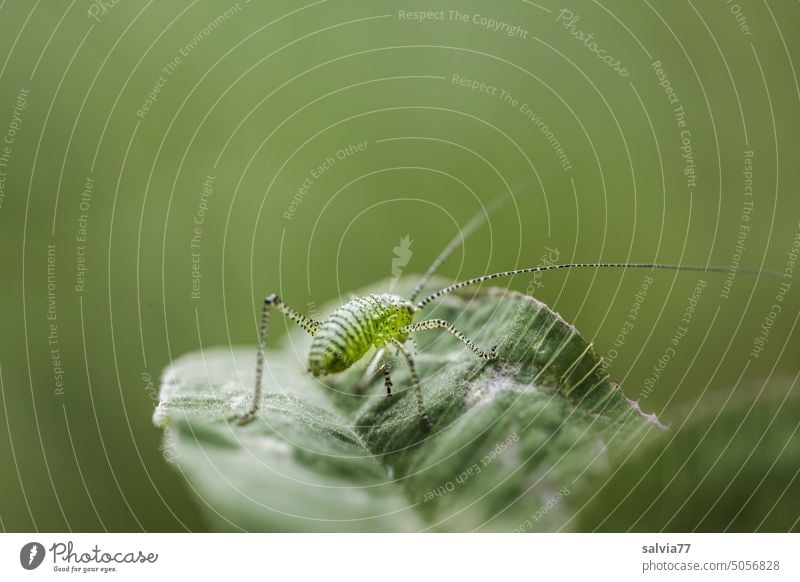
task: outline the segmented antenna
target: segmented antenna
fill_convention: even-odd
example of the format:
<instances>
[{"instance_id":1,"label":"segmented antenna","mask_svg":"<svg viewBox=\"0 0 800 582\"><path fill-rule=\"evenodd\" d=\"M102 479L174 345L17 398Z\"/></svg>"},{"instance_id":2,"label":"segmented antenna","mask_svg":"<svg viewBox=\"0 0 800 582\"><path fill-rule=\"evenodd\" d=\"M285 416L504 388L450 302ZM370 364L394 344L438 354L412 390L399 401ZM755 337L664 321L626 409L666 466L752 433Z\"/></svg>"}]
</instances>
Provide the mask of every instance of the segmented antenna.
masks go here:
<instances>
[{"instance_id":1,"label":"segmented antenna","mask_svg":"<svg viewBox=\"0 0 800 582\"><path fill-rule=\"evenodd\" d=\"M456 249L463 245L464 241L489 219L489 217L512 199L512 195L508 194L497 198L490 202L486 209L480 211L470 219L470 220L448 244L440 254L434 261L416 285L408 301L413 303L424 287L442 264Z\"/></svg>"},{"instance_id":2,"label":"segmented antenna","mask_svg":"<svg viewBox=\"0 0 800 582\"><path fill-rule=\"evenodd\" d=\"M641 268L709 272L728 272L731 267L715 266L687 265L648 263L573 263L569 264L546 265L500 272L471 279L450 285L430 295L417 303L416 309L421 309L434 300L461 288L493 279L521 274L552 270L576 268ZM736 272L776 278L781 278L783 274L772 271L763 271L751 269L740 269Z\"/></svg>"}]
</instances>

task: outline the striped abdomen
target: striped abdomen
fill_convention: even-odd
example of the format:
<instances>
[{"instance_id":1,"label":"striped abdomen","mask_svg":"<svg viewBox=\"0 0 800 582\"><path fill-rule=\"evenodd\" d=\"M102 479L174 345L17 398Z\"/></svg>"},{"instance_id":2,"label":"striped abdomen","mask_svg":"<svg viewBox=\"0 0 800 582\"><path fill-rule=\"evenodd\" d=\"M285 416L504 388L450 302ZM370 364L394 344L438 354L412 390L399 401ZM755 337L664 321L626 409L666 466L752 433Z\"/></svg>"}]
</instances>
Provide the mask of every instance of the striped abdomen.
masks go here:
<instances>
[{"instance_id":1,"label":"striped abdomen","mask_svg":"<svg viewBox=\"0 0 800 582\"><path fill-rule=\"evenodd\" d=\"M381 347L395 338L402 341L406 338L399 330L412 322L412 306L402 298L398 296L383 294L355 298L340 307L325 320L317 331L312 341L309 358L309 371L315 376L342 371L346 369L361 358L372 346Z\"/></svg>"}]
</instances>

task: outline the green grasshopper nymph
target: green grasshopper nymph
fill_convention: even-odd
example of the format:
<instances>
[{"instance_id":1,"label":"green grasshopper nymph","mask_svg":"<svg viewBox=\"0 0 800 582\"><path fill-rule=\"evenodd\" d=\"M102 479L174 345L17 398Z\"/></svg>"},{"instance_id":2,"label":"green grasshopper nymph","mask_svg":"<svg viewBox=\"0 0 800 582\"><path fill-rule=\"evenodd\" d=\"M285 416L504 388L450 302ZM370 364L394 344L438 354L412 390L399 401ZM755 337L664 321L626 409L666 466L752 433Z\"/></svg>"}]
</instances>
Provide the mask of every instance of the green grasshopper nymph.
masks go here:
<instances>
[{"instance_id":1,"label":"green grasshopper nymph","mask_svg":"<svg viewBox=\"0 0 800 582\"><path fill-rule=\"evenodd\" d=\"M727 272L729 267L647 263L585 263L551 264L494 273L455 283L439 290L418 301L417 297L440 266L488 217L497 204L493 204L489 209L473 217L465 227L444 249L421 278L408 299L392 294L369 295L352 299L338 308L323 321L316 321L299 313L287 305L275 294L264 297L260 326L253 400L249 411L235 418L241 425L250 421L256 416L261 402L265 342L267 338L270 310L275 307L313 337L309 353L308 370L315 377L344 371L357 362L374 346L376 351L359 386L363 387L377 374L383 374L387 396L391 397L393 386L386 358L391 350L402 355L408 367L420 418L428 429L434 424L426 411L423 395L412 352L406 344L412 335L422 331L438 329L446 330L467 346L479 358L489 362L497 357L497 346L481 349L445 319L430 319L414 322L415 317L431 302L458 289L490 280L522 274L564 269L585 268L660 269L709 272ZM740 269L738 272L769 275L773 273Z\"/></svg>"}]
</instances>

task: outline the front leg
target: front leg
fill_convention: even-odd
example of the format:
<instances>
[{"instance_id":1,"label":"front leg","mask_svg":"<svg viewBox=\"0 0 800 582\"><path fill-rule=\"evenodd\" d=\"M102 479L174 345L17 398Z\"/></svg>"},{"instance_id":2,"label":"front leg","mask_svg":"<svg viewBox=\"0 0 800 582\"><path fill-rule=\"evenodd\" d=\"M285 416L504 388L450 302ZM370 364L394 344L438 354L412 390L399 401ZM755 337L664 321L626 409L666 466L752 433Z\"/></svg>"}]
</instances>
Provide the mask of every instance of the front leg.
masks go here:
<instances>
[{"instance_id":1,"label":"front leg","mask_svg":"<svg viewBox=\"0 0 800 582\"><path fill-rule=\"evenodd\" d=\"M265 345L268 333L270 309L275 306L290 319L298 324L305 331L311 335L315 335L321 323L303 315L283 303L278 295L273 294L264 298L259 329L259 341L256 361L255 384L253 399L251 406L247 413L233 417L238 424L245 424L253 420L258 412L262 395L262 382Z\"/></svg>"},{"instance_id":2,"label":"front leg","mask_svg":"<svg viewBox=\"0 0 800 582\"><path fill-rule=\"evenodd\" d=\"M364 374L357 384L354 391L359 395L363 395L369 385L374 381L378 374L382 373L387 394L387 397L391 397L393 384L390 377L389 364L385 357L386 347L379 348L373 357Z\"/></svg>"},{"instance_id":3,"label":"front leg","mask_svg":"<svg viewBox=\"0 0 800 582\"><path fill-rule=\"evenodd\" d=\"M374 355L371 359L364 373L354 387L354 393L358 395L363 395L367 389L377 377L381 370L381 369L386 351L386 347L382 347L377 349Z\"/></svg>"},{"instance_id":4,"label":"front leg","mask_svg":"<svg viewBox=\"0 0 800 582\"><path fill-rule=\"evenodd\" d=\"M497 346L493 346L488 352L477 347L472 341L459 331L448 321L441 319L432 319L415 323L401 328L401 332L407 334L420 331L444 328L463 343L476 355L482 359L488 361L494 360L497 356Z\"/></svg>"},{"instance_id":5,"label":"front leg","mask_svg":"<svg viewBox=\"0 0 800 582\"><path fill-rule=\"evenodd\" d=\"M387 393L387 397L392 397L392 389L393 385L390 376L389 368L388 363L384 362L381 367L383 372L384 378L384 382Z\"/></svg>"}]
</instances>

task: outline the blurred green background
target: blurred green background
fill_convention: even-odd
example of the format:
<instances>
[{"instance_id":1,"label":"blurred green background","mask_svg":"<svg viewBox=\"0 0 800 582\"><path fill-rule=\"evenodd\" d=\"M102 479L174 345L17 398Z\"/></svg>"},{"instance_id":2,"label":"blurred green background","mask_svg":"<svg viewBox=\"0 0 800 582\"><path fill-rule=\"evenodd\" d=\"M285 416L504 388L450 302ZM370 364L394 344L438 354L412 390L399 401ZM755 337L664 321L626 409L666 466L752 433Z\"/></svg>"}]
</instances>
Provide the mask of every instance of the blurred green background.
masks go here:
<instances>
[{"instance_id":1,"label":"blurred green background","mask_svg":"<svg viewBox=\"0 0 800 582\"><path fill-rule=\"evenodd\" d=\"M800 46L800 4L756 2L571 2L567 12L549 0L457 3L437 2L117 2L29 2L0 2L0 133L8 138L0 202L1 296L0 379L3 435L0 439L0 524L4 530L204 530L201 505L162 455L160 431L151 425L160 372L173 358L202 346L254 343L260 298L274 291L302 312L391 274L395 249L407 235L412 241L405 275L422 270L484 203L511 189L515 198L441 270L446 277L461 278L547 261L650 261L729 265L740 253L742 266L785 271L800 227L800 91L796 72ZM591 338L628 395L678 429L685 422L727 414L724 427L691 439L704 453L702 463L680 464L686 443L676 438L651 491L680 473L685 494L711 463L739 465L754 457L764 464L765 485L712 473L703 494L721 501L700 528L728 529L741 505L729 500L755 498L753 518L735 522L738 528L797 529L796 475L796 428L799 280L737 276L723 299L725 275L658 273L623 344L615 345L646 272L575 271L501 283L537 295ZM757 438L732 440L748 411L767 392L781 422L758 424L754 435L777 430L752 456ZM707 282L687 330L651 391L644 389L674 336L699 278ZM647 522L650 528L695 528L700 521L671 519L677 509ZM784 504L780 522L758 523L773 502ZM752 151L752 196L745 196L745 157ZM604 63L594 49L621 61L625 76ZM408 18L407 11L442 10L425 22ZM782 309L763 332L764 319L778 302ZM750 353L762 332L767 339L757 358ZM670 104L658 62L678 102ZM674 108L683 107L685 127L679 127ZM780 282L791 284L779 302Z\"/></svg>"}]
</instances>

